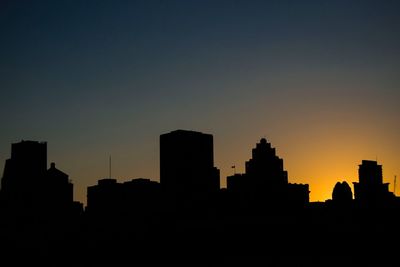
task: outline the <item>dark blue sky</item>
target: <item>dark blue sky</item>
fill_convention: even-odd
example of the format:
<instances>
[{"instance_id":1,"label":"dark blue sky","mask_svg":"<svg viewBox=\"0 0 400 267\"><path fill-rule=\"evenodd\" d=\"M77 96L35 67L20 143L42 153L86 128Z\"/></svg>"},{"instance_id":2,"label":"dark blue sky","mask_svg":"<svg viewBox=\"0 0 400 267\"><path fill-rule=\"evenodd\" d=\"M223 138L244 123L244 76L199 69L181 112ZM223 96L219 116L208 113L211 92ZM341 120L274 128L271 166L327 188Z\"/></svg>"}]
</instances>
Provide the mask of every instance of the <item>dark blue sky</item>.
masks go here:
<instances>
[{"instance_id":1,"label":"dark blue sky","mask_svg":"<svg viewBox=\"0 0 400 267\"><path fill-rule=\"evenodd\" d=\"M363 159L379 156L390 177L399 170L399 130L400 1L181 1L1 1L0 6L0 119L2 127L0 133L0 161L9 157L10 144L25 138L49 142L49 160L57 162L59 167L70 175L76 185L76 198L83 200L86 187L106 175L108 155L113 154L116 178L123 180L143 176L158 180L158 135L179 128L197 130L214 134L216 165L221 168L222 180L231 172L230 166L234 163L240 167L250 156L251 147L264 135L276 146L289 172L289 181L310 183L312 199L320 199L329 195L337 179L355 181L357 165ZM312 170L314 160L321 160L321 170ZM328 168L335 166L335 175Z\"/></svg>"}]
</instances>

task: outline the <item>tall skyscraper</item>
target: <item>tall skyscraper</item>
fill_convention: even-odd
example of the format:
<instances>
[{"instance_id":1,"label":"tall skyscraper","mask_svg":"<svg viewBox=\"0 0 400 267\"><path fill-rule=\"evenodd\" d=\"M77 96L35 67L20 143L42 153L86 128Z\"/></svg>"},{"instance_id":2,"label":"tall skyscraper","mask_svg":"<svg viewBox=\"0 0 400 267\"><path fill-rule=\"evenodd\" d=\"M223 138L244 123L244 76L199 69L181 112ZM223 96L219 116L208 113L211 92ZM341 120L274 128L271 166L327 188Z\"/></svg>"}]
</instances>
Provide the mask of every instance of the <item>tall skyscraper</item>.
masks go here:
<instances>
[{"instance_id":1,"label":"tall skyscraper","mask_svg":"<svg viewBox=\"0 0 400 267\"><path fill-rule=\"evenodd\" d=\"M213 139L212 135L193 131L181 130L177 130L160 136L160 182L163 190L168 193L183 194L211 193L219 190L220 186L219 175L219 170L214 166Z\"/></svg>"},{"instance_id":2,"label":"tall skyscraper","mask_svg":"<svg viewBox=\"0 0 400 267\"><path fill-rule=\"evenodd\" d=\"M362 164L359 167L358 174L359 172L359 182L354 182L354 190L355 200L359 203L369 205L373 205L386 203L394 198L393 193L389 192L389 183L383 183L382 169L382 165L378 165L376 161L366 160L362 160Z\"/></svg>"}]
</instances>

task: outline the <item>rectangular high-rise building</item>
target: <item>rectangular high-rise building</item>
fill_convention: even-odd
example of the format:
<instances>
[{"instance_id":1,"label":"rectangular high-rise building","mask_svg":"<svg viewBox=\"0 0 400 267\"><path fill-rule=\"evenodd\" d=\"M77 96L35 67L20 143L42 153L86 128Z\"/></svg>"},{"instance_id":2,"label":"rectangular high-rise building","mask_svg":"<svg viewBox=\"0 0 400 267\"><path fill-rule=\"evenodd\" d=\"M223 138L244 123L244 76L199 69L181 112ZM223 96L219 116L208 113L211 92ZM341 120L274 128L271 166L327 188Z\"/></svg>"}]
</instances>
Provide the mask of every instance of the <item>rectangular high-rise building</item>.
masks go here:
<instances>
[{"instance_id":1,"label":"rectangular high-rise building","mask_svg":"<svg viewBox=\"0 0 400 267\"><path fill-rule=\"evenodd\" d=\"M11 158L7 160L4 171L2 181L2 190L14 190L23 188L27 188L27 190L31 190L37 184L38 180L42 180L47 170L47 142L27 141L22 141L17 143L12 143Z\"/></svg>"},{"instance_id":2,"label":"rectangular high-rise building","mask_svg":"<svg viewBox=\"0 0 400 267\"><path fill-rule=\"evenodd\" d=\"M354 186L354 192L355 200L359 203L363 204L370 205L382 204L387 203L392 200L394 196L389 190L389 183L383 183L382 170L382 165L377 164L377 161L366 160L362 160L362 164L359 167L358 174L359 172L359 182L353 182Z\"/></svg>"},{"instance_id":3,"label":"rectangular high-rise building","mask_svg":"<svg viewBox=\"0 0 400 267\"><path fill-rule=\"evenodd\" d=\"M162 187L166 192L175 193L208 193L218 191L220 186L219 175L219 170L214 167L213 142L213 135L193 131L181 130L177 130L172 132L160 135L160 182Z\"/></svg>"}]
</instances>

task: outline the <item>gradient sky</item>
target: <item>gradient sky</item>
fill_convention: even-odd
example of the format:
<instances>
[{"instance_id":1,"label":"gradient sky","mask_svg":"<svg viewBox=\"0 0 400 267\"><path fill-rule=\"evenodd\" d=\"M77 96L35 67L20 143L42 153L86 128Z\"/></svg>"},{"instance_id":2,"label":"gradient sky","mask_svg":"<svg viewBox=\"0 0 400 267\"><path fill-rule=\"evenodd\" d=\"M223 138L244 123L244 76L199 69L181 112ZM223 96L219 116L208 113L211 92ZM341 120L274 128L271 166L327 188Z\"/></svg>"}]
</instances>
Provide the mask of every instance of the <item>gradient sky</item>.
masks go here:
<instances>
[{"instance_id":1,"label":"gradient sky","mask_svg":"<svg viewBox=\"0 0 400 267\"><path fill-rule=\"evenodd\" d=\"M251 156L251 149L264 136L277 150L289 175L289 183L309 183L311 201L322 201L330 198L334 183L345 180L350 183L358 180L358 166L363 159L377 160L383 167L384 181L389 182L392 192L394 175L400 175L400 1L248 1L189 0L175 1L17 1L0 1L0 167L10 155L12 143L27 140L47 141L49 163L55 161L59 169L69 174L75 186L75 199L86 202L86 187L108 176L108 157L112 155L113 166L112 176L121 181L142 177L159 180L159 135L177 129L196 130L214 135L215 164L221 171L221 183L225 186L226 176L233 173L232 165L236 165L236 172L244 172L244 164Z\"/></svg>"}]
</instances>

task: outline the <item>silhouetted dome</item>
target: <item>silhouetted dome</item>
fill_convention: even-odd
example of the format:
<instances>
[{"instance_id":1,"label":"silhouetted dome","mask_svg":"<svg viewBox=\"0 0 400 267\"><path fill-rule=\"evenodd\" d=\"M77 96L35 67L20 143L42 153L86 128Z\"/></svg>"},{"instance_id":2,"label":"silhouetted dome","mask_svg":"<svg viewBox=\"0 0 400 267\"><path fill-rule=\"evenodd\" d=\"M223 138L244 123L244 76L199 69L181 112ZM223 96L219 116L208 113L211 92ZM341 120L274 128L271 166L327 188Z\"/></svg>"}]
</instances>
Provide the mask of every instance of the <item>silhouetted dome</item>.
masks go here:
<instances>
[{"instance_id":1,"label":"silhouetted dome","mask_svg":"<svg viewBox=\"0 0 400 267\"><path fill-rule=\"evenodd\" d=\"M332 200L339 202L350 202L352 199L352 192L350 187L346 181L341 182L337 182L333 190L332 195Z\"/></svg>"},{"instance_id":2,"label":"silhouetted dome","mask_svg":"<svg viewBox=\"0 0 400 267\"><path fill-rule=\"evenodd\" d=\"M266 144L267 142L268 141L264 138L263 137L260 141L261 144Z\"/></svg>"}]
</instances>

